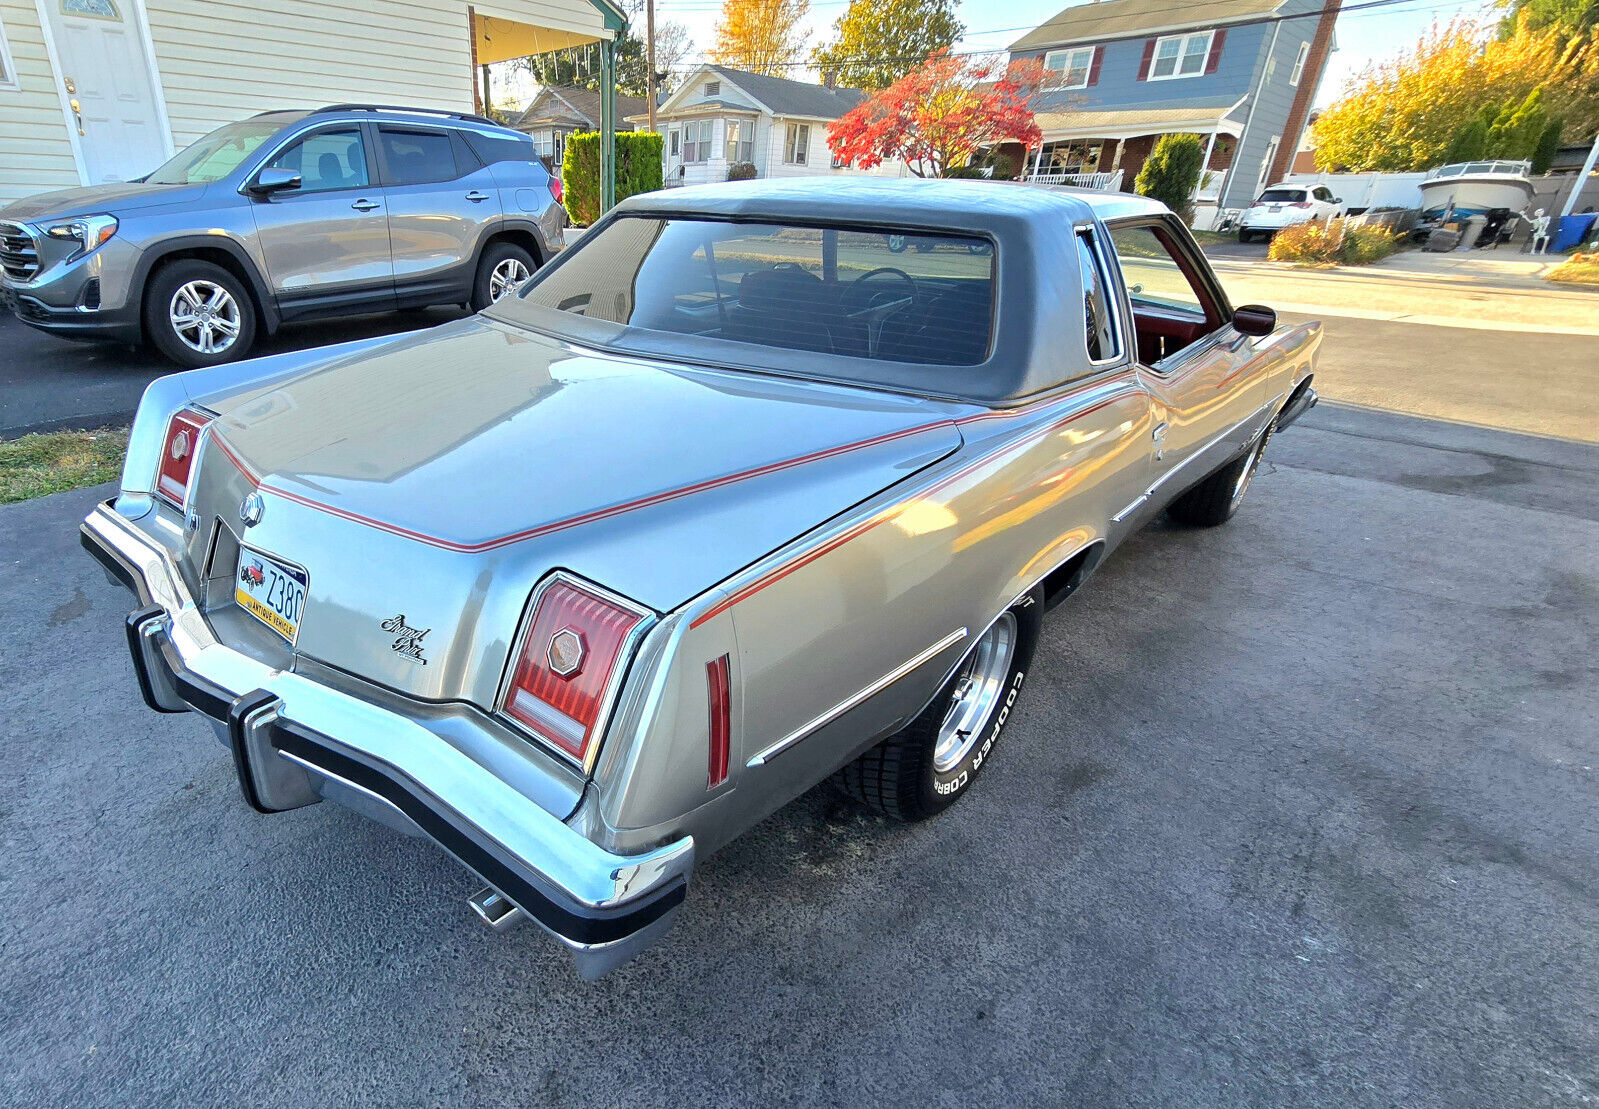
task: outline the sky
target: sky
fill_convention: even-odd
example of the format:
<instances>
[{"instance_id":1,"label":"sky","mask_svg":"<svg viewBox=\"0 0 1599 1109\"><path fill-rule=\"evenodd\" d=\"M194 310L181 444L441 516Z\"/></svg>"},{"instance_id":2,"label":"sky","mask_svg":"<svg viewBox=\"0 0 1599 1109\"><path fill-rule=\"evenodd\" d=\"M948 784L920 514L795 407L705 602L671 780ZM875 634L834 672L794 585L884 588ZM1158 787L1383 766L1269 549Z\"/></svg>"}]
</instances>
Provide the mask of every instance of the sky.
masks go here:
<instances>
[{"instance_id":1,"label":"sky","mask_svg":"<svg viewBox=\"0 0 1599 1109\"><path fill-rule=\"evenodd\" d=\"M1335 100L1346 79L1361 70L1368 62L1390 56L1415 42L1436 19L1446 22L1457 15L1478 15L1494 7L1491 0L1406 0L1391 6L1342 13L1336 26L1338 50L1330 62L1318 98L1318 107ZM1008 44L1068 5L1066 0L960 0L957 14L968 30L956 49L962 51L1002 51ZM695 46L693 59L701 62L714 42L716 21L722 5L716 0L656 0L656 19L677 21L689 27ZM814 46L830 38L831 25L848 7L848 0L812 0L808 25L812 32L809 44ZM1362 0L1345 0L1346 7Z\"/></svg>"},{"instance_id":2,"label":"sky","mask_svg":"<svg viewBox=\"0 0 1599 1109\"><path fill-rule=\"evenodd\" d=\"M1323 107L1337 100L1346 82L1370 63L1391 57L1413 45L1432 25L1461 17L1497 20L1494 0L1404 0L1384 6L1341 12L1335 31L1337 49L1329 63L1314 106ZM955 49L964 52L1002 52L1009 44L1068 5L1068 0L960 0L956 13L968 30ZM721 0L656 0L656 21L673 21L688 26L693 42L687 65L708 61L721 8ZM831 24L847 9L849 0L812 0L806 25L811 31L808 48L831 39ZM530 98L535 88L525 75L496 72L496 102L516 104ZM816 81L815 72L801 71L794 76ZM1343 0L1347 9L1371 0Z\"/></svg>"}]
</instances>

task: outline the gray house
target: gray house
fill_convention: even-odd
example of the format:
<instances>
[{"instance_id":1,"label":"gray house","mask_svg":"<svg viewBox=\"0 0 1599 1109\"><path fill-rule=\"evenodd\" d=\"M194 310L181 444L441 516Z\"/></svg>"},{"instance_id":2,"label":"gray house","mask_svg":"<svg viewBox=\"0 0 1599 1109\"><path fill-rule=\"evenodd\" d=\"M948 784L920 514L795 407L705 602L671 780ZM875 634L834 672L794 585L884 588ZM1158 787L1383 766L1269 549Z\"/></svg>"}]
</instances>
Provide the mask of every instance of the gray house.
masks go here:
<instances>
[{"instance_id":1,"label":"gray house","mask_svg":"<svg viewBox=\"0 0 1599 1109\"><path fill-rule=\"evenodd\" d=\"M1333 28L1342 0L1206 0L1178 5L1166 0L1106 0L1072 5L1010 45L1012 59L1042 59L1048 73L1047 85L1032 103L1045 141L1031 153L1030 173L1062 180L1095 173L1101 187L1118 172L1127 189L1158 138L1167 133L1197 133L1205 139L1207 156L1198 196L1203 221L1208 206L1246 207L1264 186L1281 180L1289 171L1333 43Z\"/></svg>"},{"instance_id":2,"label":"gray house","mask_svg":"<svg viewBox=\"0 0 1599 1109\"><path fill-rule=\"evenodd\" d=\"M558 165L562 161L566 136L576 132L592 132L600 129L600 94L599 90L573 86L543 86L512 126L532 136L537 152ZM615 98L617 130L631 130L631 125L622 121L635 114L644 112L647 107L646 99L618 93Z\"/></svg>"}]
</instances>

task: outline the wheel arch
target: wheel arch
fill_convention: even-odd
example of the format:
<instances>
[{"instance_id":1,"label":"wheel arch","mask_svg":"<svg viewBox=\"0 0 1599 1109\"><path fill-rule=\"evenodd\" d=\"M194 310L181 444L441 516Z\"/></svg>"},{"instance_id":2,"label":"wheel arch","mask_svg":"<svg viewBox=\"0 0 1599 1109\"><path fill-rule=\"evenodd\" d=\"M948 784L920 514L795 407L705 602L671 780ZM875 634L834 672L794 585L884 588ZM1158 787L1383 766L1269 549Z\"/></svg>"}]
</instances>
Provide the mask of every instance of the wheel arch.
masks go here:
<instances>
[{"instance_id":1,"label":"wheel arch","mask_svg":"<svg viewBox=\"0 0 1599 1109\"><path fill-rule=\"evenodd\" d=\"M496 224L484 235L477 248L474 264L474 274L485 252L499 242L509 242L528 250L533 258L535 269L542 267L551 259L552 254L539 228L530 221L508 219Z\"/></svg>"},{"instance_id":2,"label":"wheel arch","mask_svg":"<svg viewBox=\"0 0 1599 1109\"><path fill-rule=\"evenodd\" d=\"M139 319L143 328L145 300L149 285L158 270L177 261L193 259L209 262L219 266L241 281L249 295L259 327L266 335L277 331L280 318L266 282L244 248L232 239L211 234L178 238L163 242L158 250L147 252L134 276L134 286L137 290Z\"/></svg>"}]
</instances>

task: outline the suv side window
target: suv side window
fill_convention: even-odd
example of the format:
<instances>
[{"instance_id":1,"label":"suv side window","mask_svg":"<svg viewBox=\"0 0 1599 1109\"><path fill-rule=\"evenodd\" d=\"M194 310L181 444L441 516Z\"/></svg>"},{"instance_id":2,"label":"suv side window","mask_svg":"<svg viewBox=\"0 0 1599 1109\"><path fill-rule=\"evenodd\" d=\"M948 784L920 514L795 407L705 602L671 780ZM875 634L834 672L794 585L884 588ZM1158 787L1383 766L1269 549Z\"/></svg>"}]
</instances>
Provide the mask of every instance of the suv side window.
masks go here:
<instances>
[{"instance_id":1,"label":"suv side window","mask_svg":"<svg viewBox=\"0 0 1599 1109\"><path fill-rule=\"evenodd\" d=\"M449 135L443 132L398 130L380 126L380 143L386 168L387 184L397 186L418 185L452 180L460 176Z\"/></svg>"},{"instance_id":2,"label":"suv side window","mask_svg":"<svg viewBox=\"0 0 1599 1109\"><path fill-rule=\"evenodd\" d=\"M347 130L319 131L289 146L270 161L267 167L287 169L300 175L302 182L299 194L349 188L361 188L369 185L366 154L360 128L353 127Z\"/></svg>"},{"instance_id":3,"label":"suv side window","mask_svg":"<svg viewBox=\"0 0 1599 1109\"><path fill-rule=\"evenodd\" d=\"M470 146L485 163L492 164L508 161L533 162L537 156L532 138L525 136L493 135L481 132L460 132Z\"/></svg>"}]
</instances>

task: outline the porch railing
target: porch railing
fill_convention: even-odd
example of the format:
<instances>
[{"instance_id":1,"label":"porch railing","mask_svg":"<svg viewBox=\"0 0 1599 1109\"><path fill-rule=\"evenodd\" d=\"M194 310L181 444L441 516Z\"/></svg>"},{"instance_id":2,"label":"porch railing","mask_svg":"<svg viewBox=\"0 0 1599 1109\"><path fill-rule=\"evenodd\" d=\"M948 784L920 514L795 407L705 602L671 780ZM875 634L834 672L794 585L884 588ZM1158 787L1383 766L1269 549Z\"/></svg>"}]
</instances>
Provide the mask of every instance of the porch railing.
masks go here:
<instances>
[{"instance_id":1,"label":"porch railing","mask_svg":"<svg viewBox=\"0 0 1599 1109\"><path fill-rule=\"evenodd\" d=\"M1027 183L1042 185L1058 185L1076 187L1105 191L1121 191L1123 180L1123 171L1119 169L1110 172L1072 173L1030 173L1025 179Z\"/></svg>"}]
</instances>

